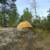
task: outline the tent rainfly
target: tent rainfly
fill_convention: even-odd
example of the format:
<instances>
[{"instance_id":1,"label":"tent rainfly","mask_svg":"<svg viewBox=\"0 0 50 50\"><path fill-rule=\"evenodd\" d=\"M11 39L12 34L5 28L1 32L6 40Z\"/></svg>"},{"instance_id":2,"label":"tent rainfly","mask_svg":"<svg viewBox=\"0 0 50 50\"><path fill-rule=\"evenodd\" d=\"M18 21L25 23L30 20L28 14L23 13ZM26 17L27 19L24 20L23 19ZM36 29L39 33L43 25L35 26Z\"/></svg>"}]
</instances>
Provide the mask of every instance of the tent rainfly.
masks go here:
<instances>
[{"instance_id":1,"label":"tent rainfly","mask_svg":"<svg viewBox=\"0 0 50 50\"><path fill-rule=\"evenodd\" d=\"M32 25L27 21L22 21L22 22L18 24L17 29L17 30L21 30L25 28L27 29L28 28L32 28Z\"/></svg>"}]
</instances>

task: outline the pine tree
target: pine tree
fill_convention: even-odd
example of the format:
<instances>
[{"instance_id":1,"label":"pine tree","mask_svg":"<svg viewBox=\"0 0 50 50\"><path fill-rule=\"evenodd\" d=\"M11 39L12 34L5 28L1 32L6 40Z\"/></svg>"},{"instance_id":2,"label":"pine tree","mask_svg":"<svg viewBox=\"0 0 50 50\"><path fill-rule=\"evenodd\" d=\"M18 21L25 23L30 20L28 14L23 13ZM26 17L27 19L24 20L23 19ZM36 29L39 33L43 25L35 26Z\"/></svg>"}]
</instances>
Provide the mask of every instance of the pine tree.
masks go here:
<instances>
[{"instance_id":1,"label":"pine tree","mask_svg":"<svg viewBox=\"0 0 50 50\"><path fill-rule=\"evenodd\" d=\"M12 4L11 2L10 7L9 18L9 26L16 26L19 15L17 11L17 8L15 2L17 0L12 0Z\"/></svg>"},{"instance_id":2,"label":"pine tree","mask_svg":"<svg viewBox=\"0 0 50 50\"><path fill-rule=\"evenodd\" d=\"M23 15L21 17L21 21L26 20L30 22L31 24L32 20L32 16L31 11L30 13L27 7L24 11Z\"/></svg>"},{"instance_id":3,"label":"pine tree","mask_svg":"<svg viewBox=\"0 0 50 50\"><path fill-rule=\"evenodd\" d=\"M16 24L17 19L19 14L18 14L15 2L17 0L0 0L1 5L2 4L1 8L3 8L1 10L3 11L1 11L3 15L2 16L2 26L8 26L6 25L11 26L15 26Z\"/></svg>"}]
</instances>

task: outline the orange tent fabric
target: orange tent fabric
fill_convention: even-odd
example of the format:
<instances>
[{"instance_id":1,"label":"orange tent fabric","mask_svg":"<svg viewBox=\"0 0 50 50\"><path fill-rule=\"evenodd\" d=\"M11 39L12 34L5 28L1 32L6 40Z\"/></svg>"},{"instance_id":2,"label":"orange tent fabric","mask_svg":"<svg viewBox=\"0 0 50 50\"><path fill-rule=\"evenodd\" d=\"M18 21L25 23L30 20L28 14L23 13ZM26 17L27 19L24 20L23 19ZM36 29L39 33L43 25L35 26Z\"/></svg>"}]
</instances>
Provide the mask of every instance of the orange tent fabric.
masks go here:
<instances>
[{"instance_id":1,"label":"orange tent fabric","mask_svg":"<svg viewBox=\"0 0 50 50\"><path fill-rule=\"evenodd\" d=\"M19 23L17 27L17 29L20 29L18 30L25 28L32 27L32 26L28 21L24 21L20 23Z\"/></svg>"}]
</instances>

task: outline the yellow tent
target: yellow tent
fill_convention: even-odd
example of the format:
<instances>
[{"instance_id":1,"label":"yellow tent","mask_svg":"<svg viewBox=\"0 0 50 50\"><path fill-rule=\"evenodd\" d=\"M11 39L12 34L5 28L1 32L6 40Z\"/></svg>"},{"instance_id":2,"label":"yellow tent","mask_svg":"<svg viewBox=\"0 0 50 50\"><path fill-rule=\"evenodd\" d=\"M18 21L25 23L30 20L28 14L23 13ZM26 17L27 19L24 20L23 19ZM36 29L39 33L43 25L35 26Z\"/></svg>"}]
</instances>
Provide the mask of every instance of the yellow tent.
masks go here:
<instances>
[{"instance_id":1,"label":"yellow tent","mask_svg":"<svg viewBox=\"0 0 50 50\"><path fill-rule=\"evenodd\" d=\"M20 30L24 28L30 28L28 27L32 28L32 26L28 21L24 21L20 23L19 23L17 27L18 30Z\"/></svg>"}]
</instances>

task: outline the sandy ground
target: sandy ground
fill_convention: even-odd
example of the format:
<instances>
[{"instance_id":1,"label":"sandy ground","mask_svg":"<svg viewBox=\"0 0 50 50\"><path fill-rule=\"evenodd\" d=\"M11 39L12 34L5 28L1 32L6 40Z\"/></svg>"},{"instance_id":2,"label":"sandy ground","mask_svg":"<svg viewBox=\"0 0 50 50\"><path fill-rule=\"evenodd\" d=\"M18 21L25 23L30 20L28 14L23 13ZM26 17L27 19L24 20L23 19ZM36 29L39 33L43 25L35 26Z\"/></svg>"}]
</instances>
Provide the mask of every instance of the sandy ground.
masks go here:
<instances>
[{"instance_id":1,"label":"sandy ground","mask_svg":"<svg viewBox=\"0 0 50 50\"><path fill-rule=\"evenodd\" d=\"M16 28L0 28L0 30L3 30L0 32L0 50L2 50L2 47L1 46L8 46L6 45L13 42L13 44L16 48L17 46L17 44L14 44L14 42L17 43L17 41L21 41L17 39L17 31L15 34ZM50 50L50 35L47 35L49 36L45 39L41 41L42 40L36 40L35 38L35 43L33 40L33 44L35 48L44 48L48 50ZM23 41L23 40L22 39L22 41ZM26 44L27 44L27 43L26 42ZM13 49L14 49L14 48L13 47ZM3 48L3 50L4 50L4 49ZM11 50L12 50L12 49L11 48Z\"/></svg>"}]
</instances>

